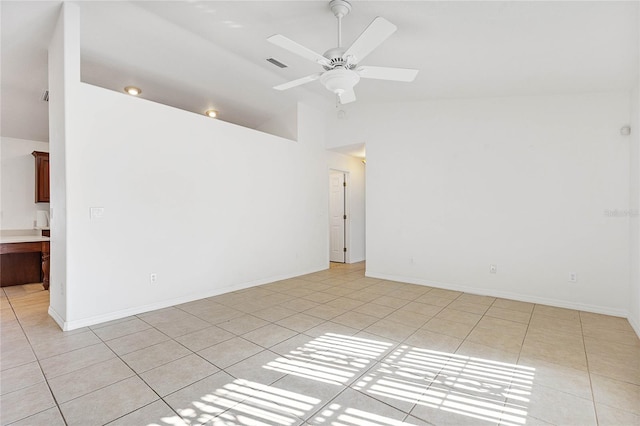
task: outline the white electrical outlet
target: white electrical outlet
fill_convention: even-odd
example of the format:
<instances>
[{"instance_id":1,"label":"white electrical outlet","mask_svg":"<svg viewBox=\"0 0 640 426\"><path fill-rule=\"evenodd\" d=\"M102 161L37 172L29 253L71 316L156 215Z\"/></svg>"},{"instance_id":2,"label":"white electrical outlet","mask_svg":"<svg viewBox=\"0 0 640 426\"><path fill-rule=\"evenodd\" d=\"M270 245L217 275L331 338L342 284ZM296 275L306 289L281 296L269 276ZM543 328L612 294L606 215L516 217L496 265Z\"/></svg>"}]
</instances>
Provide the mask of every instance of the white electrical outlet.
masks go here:
<instances>
[{"instance_id":1,"label":"white electrical outlet","mask_svg":"<svg viewBox=\"0 0 640 426\"><path fill-rule=\"evenodd\" d=\"M150 276L150 283L153 284L157 282L157 274L155 273L151 273Z\"/></svg>"},{"instance_id":2,"label":"white electrical outlet","mask_svg":"<svg viewBox=\"0 0 640 426\"><path fill-rule=\"evenodd\" d=\"M577 282L577 274L575 272L571 272L569 275L569 282Z\"/></svg>"},{"instance_id":3,"label":"white electrical outlet","mask_svg":"<svg viewBox=\"0 0 640 426\"><path fill-rule=\"evenodd\" d=\"M90 210L90 219L94 220L99 219L101 219L104 215L104 208L102 207L91 207Z\"/></svg>"},{"instance_id":4,"label":"white electrical outlet","mask_svg":"<svg viewBox=\"0 0 640 426\"><path fill-rule=\"evenodd\" d=\"M497 273L497 265L493 264L491 264L489 270L490 273L495 274Z\"/></svg>"}]
</instances>

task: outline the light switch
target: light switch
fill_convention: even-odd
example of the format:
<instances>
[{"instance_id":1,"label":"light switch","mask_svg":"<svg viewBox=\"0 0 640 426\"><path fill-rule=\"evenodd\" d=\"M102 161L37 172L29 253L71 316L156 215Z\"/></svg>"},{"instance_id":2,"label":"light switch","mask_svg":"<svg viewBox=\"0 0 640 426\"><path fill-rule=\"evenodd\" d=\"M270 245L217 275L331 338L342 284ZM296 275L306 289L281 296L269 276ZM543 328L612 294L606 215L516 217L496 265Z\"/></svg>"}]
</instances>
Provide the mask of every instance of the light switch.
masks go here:
<instances>
[{"instance_id":1,"label":"light switch","mask_svg":"<svg viewBox=\"0 0 640 426\"><path fill-rule=\"evenodd\" d=\"M100 219L103 217L104 213L104 208L102 207L91 207L90 210L90 217L92 220L96 219Z\"/></svg>"}]
</instances>

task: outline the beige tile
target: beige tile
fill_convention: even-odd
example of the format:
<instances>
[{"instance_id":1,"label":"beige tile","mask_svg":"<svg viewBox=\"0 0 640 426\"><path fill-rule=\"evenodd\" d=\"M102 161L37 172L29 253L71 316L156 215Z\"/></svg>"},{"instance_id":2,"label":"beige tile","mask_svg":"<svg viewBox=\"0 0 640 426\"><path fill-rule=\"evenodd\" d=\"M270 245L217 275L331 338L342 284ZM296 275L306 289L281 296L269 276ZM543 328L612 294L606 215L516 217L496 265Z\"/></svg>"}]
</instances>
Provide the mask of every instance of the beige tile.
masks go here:
<instances>
[{"instance_id":1,"label":"beige tile","mask_svg":"<svg viewBox=\"0 0 640 426\"><path fill-rule=\"evenodd\" d=\"M181 336L175 338L175 340L192 351L196 352L224 341L235 337L235 335L216 326L213 326Z\"/></svg>"},{"instance_id":2,"label":"beige tile","mask_svg":"<svg viewBox=\"0 0 640 426\"><path fill-rule=\"evenodd\" d=\"M591 374L591 380L594 398L595 402L619 409L625 411L630 412L636 415L640 415L640 386L633 384L611 379L595 374Z\"/></svg>"},{"instance_id":3,"label":"beige tile","mask_svg":"<svg viewBox=\"0 0 640 426\"><path fill-rule=\"evenodd\" d=\"M303 299L309 300L317 303L321 303L322 304L335 299L338 298L338 295L327 293L321 291L317 291L317 292L309 294L303 297Z\"/></svg>"},{"instance_id":4,"label":"beige tile","mask_svg":"<svg viewBox=\"0 0 640 426\"><path fill-rule=\"evenodd\" d=\"M156 344L170 339L169 337L155 329L149 329L111 340L107 342L108 346L117 354L121 356Z\"/></svg>"},{"instance_id":5,"label":"beige tile","mask_svg":"<svg viewBox=\"0 0 640 426\"><path fill-rule=\"evenodd\" d=\"M199 318L212 324L218 324L244 315L244 312L227 306L220 305L221 308L212 309L195 312L192 314Z\"/></svg>"},{"instance_id":6,"label":"beige tile","mask_svg":"<svg viewBox=\"0 0 640 426\"><path fill-rule=\"evenodd\" d=\"M50 408L55 407L55 402L47 385L44 381L34 385L17 390L0 396L0 406L2 407L1 418L2 424L9 424L41 412Z\"/></svg>"},{"instance_id":7,"label":"beige tile","mask_svg":"<svg viewBox=\"0 0 640 426\"><path fill-rule=\"evenodd\" d=\"M220 369L196 354L192 354L160 366L140 374L140 377L153 389L161 396L165 396L215 373Z\"/></svg>"},{"instance_id":8,"label":"beige tile","mask_svg":"<svg viewBox=\"0 0 640 426\"><path fill-rule=\"evenodd\" d=\"M210 347L198 352L198 354L219 368L224 369L262 351L264 349L257 345L239 337L237 337Z\"/></svg>"},{"instance_id":9,"label":"beige tile","mask_svg":"<svg viewBox=\"0 0 640 426\"><path fill-rule=\"evenodd\" d=\"M447 306L447 308L455 309L455 310L467 312L475 314L482 315L489 309L488 305L481 304L477 304L470 302L466 302L455 299L452 303Z\"/></svg>"},{"instance_id":10,"label":"beige tile","mask_svg":"<svg viewBox=\"0 0 640 426\"><path fill-rule=\"evenodd\" d=\"M350 298L364 302L371 302L381 296L381 294L377 292L366 289L364 289L364 290L353 293L349 295Z\"/></svg>"},{"instance_id":11,"label":"beige tile","mask_svg":"<svg viewBox=\"0 0 640 426\"><path fill-rule=\"evenodd\" d=\"M389 307L395 308L399 308L408 304L410 302L407 300L387 295L384 295L372 300L373 303Z\"/></svg>"},{"instance_id":12,"label":"beige tile","mask_svg":"<svg viewBox=\"0 0 640 426\"><path fill-rule=\"evenodd\" d=\"M530 303L512 300L504 299L496 299L492 306L495 307L517 311L531 314L535 306L534 304Z\"/></svg>"},{"instance_id":13,"label":"beige tile","mask_svg":"<svg viewBox=\"0 0 640 426\"><path fill-rule=\"evenodd\" d=\"M270 322L275 322L288 317L295 315L298 311L287 308L283 306L273 306L268 308L254 312L251 314L257 317Z\"/></svg>"},{"instance_id":14,"label":"beige tile","mask_svg":"<svg viewBox=\"0 0 640 426\"><path fill-rule=\"evenodd\" d=\"M635 425L640 425L640 415L635 414L602 404L596 403L596 410L598 418L598 424L601 426L617 426L626 425L630 426Z\"/></svg>"},{"instance_id":15,"label":"beige tile","mask_svg":"<svg viewBox=\"0 0 640 426\"><path fill-rule=\"evenodd\" d=\"M518 358L519 352L508 352L508 351L485 345L467 340L465 340L457 349L454 353L474 358L479 358L496 362L512 364L516 364Z\"/></svg>"},{"instance_id":16,"label":"beige tile","mask_svg":"<svg viewBox=\"0 0 640 426\"><path fill-rule=\"evenodd\" d=\"M582 335L582 327L579 319L568 319L570 320L539 314L535 310L529 323L529 329L537 329L546 332L550 330L557 332L580 335Z\"/></svg>"},{"instance_id":17,"label":"beige tile","mask_svg":"<svg viewBox=\"0 0 640 426\"><path fill-rule=\"evenodd\" d=\"M423 329L420 329L404 341L404 343L415 347L437 351L454 353L463 341L463 339L458 338L443 334L438 333Z\"/></svg>"},{"instance_id":18,"label":"beige tile","mask_svg":"<svg viewBox=\"0 0 640 426\"><path fill-rule=\"evenodd\" d=\"M383 319L388 320L408 326L415 327L416 329L424 325L428 321L432 318L430 315L422 315L415 312L405 310L401 308L392 313Z\"/></svg>"},{"instance_id":19,"label":"beige tile","mask_svg":"<svg viewBox=\"0 0 640 426\"><path fill-rule=\"evenodd\" d=\"M35 385L45 380L42 372L37 362L32 362L14 368L3 370L0 374L0 393L2 395Z\"/></svg>"},{"instance_id":20,"label":"beige tile","mask_svg":"<svg viewBox=\"0 0 640 426\"><path fill-rule=\"evenodd\" d=\"M359 330L342 324L338 324L331 321L327 321L304 332L309 336L318 337L328 333L340 334L343 335L352 336L358 333Z\"/></svg>"},{"instance_id":21,"label":"beige tile","mask_svg":"<svg viewBox=\"0 0 640 426\"><path fill-rule=\"evenodd\" d=\"M632 331L603 328L583 324L583 336L592 338L625 345L634 346L640 349L640 340L636 334Z\"/></svg>"},{"instance_id":22,"label":"beige tile","mask_svg":"<svg viewBox=\"0 0 640 426\"><path fill-rule=\"evenodd\" d=\"M408 412L397 409L383 401L376 399L377 394L370 395L351 389L347 389L328 404L315 415L308 420L312 424L323 425L342 424L345 418L349 418L351 424L366 424L371 422L371 413L375 413L375 423L383 425L401 425Z\"/></svg>"},{"instance_id":23,"label":"beige tile","mask_svg":"<svg viewBox=\"0 0 640 426\"><path fill-rule=\"evenodd\" d=\"M450 335L451 336L462 339L466 338L474 327L473 325L466 324L458 322L451 321L434 317L425 324L421 329L422 329L442 334Z\"/></svg>"},{"instance_id":24,"label":"beige tile","mask_svg":"<svg viewBox=\"0 0 640 426\"><path fill-rule=\"evenodd\" d=\"M430 292L416 299L415 302L425 304L441 307L445 307L452 303L453 299L434 296Z\"/></svg>"},{"instance_id":25,"label":"beige tile","mask_svg":"<svg viewBox=\"0 0 640 426\"><path fill-rule=\"evenodd\" d=\"M365 302L347 297L341 297L328 302L327 301L326 306L328 306L347 311L352 310L364 304Z\"/></svg>"},{"instance_id":26,"label":"beige tile","mask_svg":"<svg viewBox=\"0 0 640 426\"><path fill-rule=\"evenodd\" d=\"M23 338L15 339L9 344L4 344L0 345L0 358L2 361L0 365L1 370L11 369L22 365L30 363L36 360L34 353L26 338L22 337Z\"/></svg>"},{"instance_id":27,"label":"beige tile","mask_svg":"<svg viewBox=\"0 0 640 426\"><path fill-rule=\"evenodd\" d=\"M120 337L150 328L151 326L145 322L135 317L129 317L129 320L103 327L92 330L101 339L105 341Z\"/></svg>"},{"instance_id":28,"label":"beige tile","mask_svg":"<svg viewBox=\"0 0 640 426\"><path fill-rule=\"evenodd\" d=\"M303 334L299 334L285 341L270 348L270 351L283 356L291 356L292 353L299 353L303 347L313 340L313 337Z\"/></svg>"},{"instance_id":29,"label":"beige tile","mask_svg":"<svg viewBox=\"0 0 640 426\"><path fill-rule=\"evenodd\" d=\"M332 323L333 322L347 326L356 329L361 330L369 326L375 322L379 319L377 317L357 312L348 312L332 319Z\"/></svg>"},{"instance_id":30,"label":"beige tile","mask_svg":"<svg viewBox=\"0 0 640 426\"><path fill-rule=\"evenodd\" d=\"M533 369L533 381L535 385L540 385L577 396L586 399L592 399L589 374L583 370L575 369L533 358L527 358L521 356L518 362L519 365Z\"/></svg>"},{"instance_id":31,"label":"beige tile","mask_svg":"<svg viewBox=\"0 0 640 426\"><path fill-rule=\"evenodd\" d=\"M635 350L631 347L622 345L610 344L609 350L596 350L587 337L585 340L587 351L587 356L590 372L610 378L624 381L640 385L640 350ZM633 350L620 350L620 347L632 349Z\"/></svg>"},{"instance_id":32,"label":"beige tile","mask_svg":"<svg viewBox=\"0 0 640 426\"><path fill-rule=\"evenodd\" d=\"M39 359L44 359L53 356L69 352L78 349L100 343L100 339L91 331L86 331L81 333L68 335L64 335L56 339L49 339L41 343L37 343L33 345L33 349L36 355Z\"/></svg>"},{"instance_id":33,"label":"beige tile","mask_svg":"<svg viewBox=\"0 0 640 426\"><path fill-rule=\"evenodd\" d=\"M457 291L449 290L445 289L435 288L428 292L429 295L437 297L444 298L452 300L456 299L462 295L464 293Z\"/></svg>"},{"instance_id":34,"label":"beige tile","mask_svg":"<svg viewBox=\"0 0 640 426\"><path fill-rule=\"evenodd\" d=\"M396 308L381 305L373 303L365 303L354 309L354 312L357 312L373 316L379 318L383 318L390 314L396 310Z\"/></svg>"},{"instance_id":35,"label":"beige tile","mask_svg":"<svg viewBox=\"0 0 640 426\"><path fill-rule=\"evenodd\" d=\"M537 315L544 315L550 317L566 320L580 320L580 312L576 310L536 304L533 312L534 316Z\"/></svg>"},{"instance_id":36,"label":"beige tile","mask_svg":"<svg viewBox=\"0 0 640 426\"><path fill-rule=\"evenodd\" d=\"M309 315L326 320L332 319L344 313L344 310L338 308L332 307L325 305L319 305L303 312L308 315Z\"/></svg>"},{"instance_id":37,"label":"beige tile","mask_svg":"<svg viewBox=\"0 0 640 426\"><path fill-rule=\"evenodd\" d=\"M251 315L243 315L245 316L238 317L225 322L219 323L218 327L237 335L245 334L258 328L268 324L268 322L259 318L255 317Z\"/></svg>"},{"instance_id":38,"label":"beige tile","mask_svg":"<svg viewBox=\"0 0 640 426\"><path fill-rule=\"evenodd\" d=\"M364 332L385 338L397 342L401 342L414 333L419 328L416 326L401 324L387 318L378 321L363 330Z\"/></svg>"},{"instance_id":39,"label":"beige tile","mask_svg":"<svg viewBox=\"0 0 640 426\"><path fill-rule=\"evenodd\" d=\"M484 315L480 320L477 325L478 328L484 328L498 330L507 330L511 332L527 332L528 330L527 325L522 323L498 318L488 316Z\"/></svg>"},{"instance_id":40,"label":"beige tile","mask_svg":"<svg viewBox=\"0 0 640 426\"><path fill-rule=\"evenodd\" d=\"M440 311L435 317L446 320L475 326L479 322L483 315L462 311L452 308L453 304L445 308Z\"/></svg>"},{"instance_id":41,"label":"beige tile","mask_svg":"<svg viewBox=\"0 0 640 426\"><path fill-rule=\"evenodd\" d=\"M245 334L242 337L247 340L265 348L268 348L285 340L297 334L296 332L287 328L274 324L269 324L265 326Z\"/></svg>"},{"instance_id":42,"label":"beige tile","mask_svg":"<svg viewBox=\"0 0 640 426\"><path fill-rule=\"evenodd\" d=\"M432 317L438 314L444 308L441 306L432 305L424 303L416 302L411 302L401 308L403 311L412 312L420 315L424 317Z\"/></svg>"},{"instance_id":43,"label":"beige tile","mask_svg":"<svg viewBox=\"0 0 640 426\"><path fill-rule=\"evenodd\" d=\"M232 389L233 383L235 379L227 373L221 371L178 391L164 398L165 402L173 409L184 419L191 424L198 425L206 423L247 398L247 396L240 395Z\"/></svg>"},{"instance_id":44,"label":"beige tile","mask_svg":"<svg viewBox=\"0 0 640 426\"><path fill-rule=\"evenodd\" d=\"M521 352L521 356L528 358L533 358L568 367L581 370L587 370L586 354L583 347L571 343L567 334L567 341L540 338L533 338L531 333L528 333L524 341Z\"/></svg>"},{"instance_id":45,"label":"beige tile","mask_svg":"<svg viewBox=\"0 0 640 426\"><path fill-rule=\"evenodd\" d=\"M134 375L134 373L119 357L108 360L59 376L48 381L50 387L58 403L60 404L105 387Z\"/></svg>"},{"instance_id":46,"label":"beige tile","mask_svg":"<svg viewBox=\"0 0 640 426\"><path fill-rule=\"evenodd\" d=\"M282 356L268 350L264 350L232 366L225 369L226 372L238 379L243 379L258 383L269 385L283 377L287 373L277 367L277 360Z\"/></svg>"},{"instance_id":47,"label":"beige tile","mask_svg":"<svg viewBox=\"0 0 640 426\"><path fill-rule=\"evenodd\" d=\"M597 328L602 328L626 332L633 332L633 329L626 318L624 318L580 311L579 315L584 327L586 328L592 327Z\"/></svg>"},{"instance_id":48,"label":"beige tile","mask_svg":"<svg viewBox=\"0 0 640 426\"><path fill-rule=\"evenodd\" d=\"M211 326L209 322L189 314L189 316L187 317L180 318L170 322L164 322L156 324L155 328L168 336L173 338L185 335Z\"/></svg>"},{"instance_id":49,"label":"beige tile","mask_svg":"<svg viewBox=\"0 0 640 426\"><path fill-rule=\"evenodd\" d=\"M515 322L519 322L524 324L528 324L530 320L531 316L531 312L523 312L515 310L502 308L495 306L491 306L484 315L488 316L511 321Z\"/></svg>"},{"instance_id":50,"label":"beige tile","mask_svg":"<svg viewBox=\"0 0 640 426\"><path fill-rule=\"evenodd\" d=\"M597 425L593 401L543 386L534 385L527 394L522 394L517 396L528 398L529 402L525 405L529 416L557 425Z\"/></svg>"},{"instance_id":51,"label":"beige tile","mask_svg":"<svg viewBox=\"0 0 640 426\"><path fill-rule=\"evenodd\" d=\"M410 412L421 394L425 390L427 385L423 377L426 373L422 371L417 375L410 369L396 364L392 364L381 362L376 365L350 385L350 388L402 411L406 413Z\"/></svg>"},{"instance_id":52,"label":"beige tile","mask_svg":"<svg viewBox=\"0 0 640 426\"><path fill-rule=\"evenodd\" d=\"M175 341L170 340L133 352L126 354L121 357L124 362L137 373L142 373L176 360L183 358L193 353L191 351Z\"/></svg>"},{"instance_id":53,"label":"beige tile","mask_svg":"<svg viewBox=\"0 0 640 426\"><path fill-rule=\"evenodd\" d=\"M488 296L476 295L474 294L464 293L455 300L457 301L471 303L478 305L483 305L488 307L492 305L496 300L496 298Z\"/></svg>"},{"instance_id":54,"label":"beige tile","mask_svg":"<svg viewBox=\"0 0 640 426\"><path fill-rule=\"evenodd\" d=\"M299 332L304 332L326 321L320 318L309 315L303 313L299 313L278 321L277 320L277 324L289 329Z\"/></svg>"},{"instance_id":55,"label":"beige tile","mask_svg":"<svg viewBox=\"0 0 640 426\"><path fill-rule=\"evenodd\" d=\"M53 408L50 408L11 424L11 426L35 426L39 425L54 426L67 426L57 406Z\"/></svg>"},{"instance_id":56,"label":"beige tile","mask_svg":"<svg viewBox=\"0 0 640 426\"><path fill-rule=\"evenodd\" d=\"M99 363L115 357L116 355L103 343L98 343L100 344L89 346L39 361L45 376L49 379Z\"/></svg>"},{"instance_id":57,"label":"beige tile","mask_svg":"<svg viewBox=\"0 0 640 426\"><path fill-rule=\"evenodd\" d=\"M134 376L65 403L60 404L60 408L68 425L73 426L96 425L110 422L149 404L159 398L139 377Z\"/></svg>"},{"instance_id":58,"label":"beige tile","mask_svg":"<svg viewBox=\"0 0 640 426\"><path fill-rule=\"evenodd\" d=\"M287 309L295 310L297 312L302 312L321 305L319 303L308 300L302 298L298 298L290 301L286 305Z\"/></svg>"},{"instance_id":59,"label":"beige tile","mask_svg":"<svg viewBox=\"0 0 640 426\"><path fill-rule=\"evenodd\" d=\"M438 384L430 386L420 397L419 401L410 413L413 417L419 419L420 424L454 425L458 426L467 425L486 425L497 424L503 415L504 409L504 399L497 400L493 398L468 392L462 392L450 386Z\"/></svg>"},{"instance_id":60,"label":"beige tile","mask_svg":"<svg viewBox=\"0 0 640 426\"><path fill-rule=\"evenodd\" d=\"M514 330L510 329L497 329L477 327L472 331L471 331L466 340L484 345L508 352L512 352L519 353L521 349L525 335L525 331Z\"/></svg>"},{"instance_id":61,"label":"beige tile","mask_svg":"<svg viewBox=\"0 0 640 426\"><path fill-rule=\"evenodd\" d=\"M188 426L189 424L179 416L162 400L158 400L131 413L123 416L107 424L109 426L121 426L144 425L154 426L155 425Z\"/></svg>"}]
</instances>

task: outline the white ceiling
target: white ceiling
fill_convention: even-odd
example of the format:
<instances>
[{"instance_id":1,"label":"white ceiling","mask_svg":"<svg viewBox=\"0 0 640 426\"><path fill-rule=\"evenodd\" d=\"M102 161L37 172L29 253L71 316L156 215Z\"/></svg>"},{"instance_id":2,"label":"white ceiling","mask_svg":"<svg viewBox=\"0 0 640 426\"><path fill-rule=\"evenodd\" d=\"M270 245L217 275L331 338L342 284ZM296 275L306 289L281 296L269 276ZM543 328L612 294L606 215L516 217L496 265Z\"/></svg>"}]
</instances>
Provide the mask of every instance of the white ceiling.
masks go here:
<instances>
[{"instance_id":1,"label":"white ceiling","mask_svg":"<svg viewBox=\"0 0 640 426\"><path fill-rule=\"evenodd\" d=\"M368 57L362 64L420 69L416 82L409 83L363 80L355 87L359 103L378 101L417 101L422 99L550 94L630 89L638 80L638 1L555 2L367 1L353 1L353 10L343 21L343 41L348 46L376 16L382 16L398 26L398 31ZM274 91L272 86L319 71L320 67L268 43L265 38L278 32L320 53L336 46L336 22L325 1L193 1L81 2L82 78L85 82L120 91L128 84L142 87L144 98L198 113L210 108L219 110L221 119L254 128L303 100L332 109L336 100L318 81L284 92ZM47 86L47 46L61 2L1 1L2 136L48 141L47 104L39 100L41 93ZM271 56L290 66L282 70L265 61Z\"/></svg>"}]
</instances>

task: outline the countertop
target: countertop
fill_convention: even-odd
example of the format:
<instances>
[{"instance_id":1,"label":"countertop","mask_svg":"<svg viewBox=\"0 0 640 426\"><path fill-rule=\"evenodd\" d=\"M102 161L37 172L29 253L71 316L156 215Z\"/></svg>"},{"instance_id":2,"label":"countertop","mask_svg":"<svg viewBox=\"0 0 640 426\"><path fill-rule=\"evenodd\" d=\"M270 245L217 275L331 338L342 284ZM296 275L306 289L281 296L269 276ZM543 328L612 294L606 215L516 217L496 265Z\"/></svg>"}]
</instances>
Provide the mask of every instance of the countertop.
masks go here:
<instances>
[{"instance_id":1,"label":"countertop","mask_svg":"<svg viewBox=\"0 0 640 426\"><path fill-rule=\"evenodd\" d=\"M37 242L41 242L50 241L50 237L46 237L35 235L27 235L23 236L0 236L0 244L11 243Z\"/></svg>"}]
</instances>

